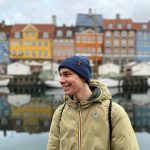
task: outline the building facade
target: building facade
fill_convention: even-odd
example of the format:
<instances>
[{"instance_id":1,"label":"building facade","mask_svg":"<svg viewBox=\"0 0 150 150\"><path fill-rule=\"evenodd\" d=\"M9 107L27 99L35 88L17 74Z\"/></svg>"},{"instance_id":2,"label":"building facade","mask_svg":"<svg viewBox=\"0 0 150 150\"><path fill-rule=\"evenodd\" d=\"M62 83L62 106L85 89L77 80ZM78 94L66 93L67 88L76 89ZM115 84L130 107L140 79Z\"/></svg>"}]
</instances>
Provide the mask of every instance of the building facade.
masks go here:
<instances>
[{"instance_id":1,"label":"building facade","mask_svg":"<svg viewBox=\"0 0 150 150\"><path fill-rule=\"evenodd\" d=\"M21 60L35 60L39 61L50 60L52 59L52 39L54 35L55 27L54 25L50 24L17 24L12 27L10 41L10 58L12 61Z\"/></svg>"},{"instance_id":2,"label":"building facade","mask_svg":"<svg viewBox=\"0 0 150 150\"><path fill-rule=\"evenodd\" d=\"M143 61L150 61L150 22L146 23L139 23L138 25L136 37L136 61L140 62Z\"/></svg>"},{"instance_id":3,"label":"building facade","mask_svg":"<svg viewBox=\"0 0 150 150\"><path fill-rule=\"evenodd\" d=\"M116 19L104 19L104 48L103 63L110 62L123 66L127 63L135 60L135 55L136 35L136 31L134 27L134 25L131 19L121 19L119 13L116 17Z\"/></svg>"},{"instance_id":4,"label":"building facade","mask_svg":"<svg viewBox=\"0 0 150 150\"><path fill-rule=\"evenodd\" d=\"M52 57L54 61L60 61L67 57L69 57L75 54L75 40L74 42L75 36L74 37L75 30L74 32L75 28L72 26L68 26L64 25L62 26L56 27L55 34L53 41L53 44Z\"/></svg>"}]
</instances>

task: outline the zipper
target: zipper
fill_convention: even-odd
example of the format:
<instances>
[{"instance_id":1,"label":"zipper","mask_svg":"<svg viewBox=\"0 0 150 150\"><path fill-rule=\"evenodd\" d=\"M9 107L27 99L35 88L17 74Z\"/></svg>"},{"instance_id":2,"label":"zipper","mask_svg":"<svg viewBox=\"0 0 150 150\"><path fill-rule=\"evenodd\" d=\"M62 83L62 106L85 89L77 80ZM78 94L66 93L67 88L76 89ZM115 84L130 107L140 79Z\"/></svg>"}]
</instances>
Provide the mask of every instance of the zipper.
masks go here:
<instances>
[{"instance_id":1,"label":"zipper","mask_svg":"<svg viewBox=\"0 0 150 150\"><path fill-rule=\"evenodd\" d=\"M79 119L78 132L78 150L81 150L81 117L82 115L81 110L81 106L79 101L77 104L77 106L79 110Z\"/></svg>"}]
</instances>

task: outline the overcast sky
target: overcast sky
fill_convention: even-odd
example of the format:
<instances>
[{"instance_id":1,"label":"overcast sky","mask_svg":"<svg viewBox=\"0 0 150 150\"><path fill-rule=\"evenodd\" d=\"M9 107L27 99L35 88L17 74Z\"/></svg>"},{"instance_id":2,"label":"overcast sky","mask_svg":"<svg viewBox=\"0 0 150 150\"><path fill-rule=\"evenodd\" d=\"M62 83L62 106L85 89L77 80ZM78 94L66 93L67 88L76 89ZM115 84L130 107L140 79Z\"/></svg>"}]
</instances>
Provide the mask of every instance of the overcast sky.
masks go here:
<instances>
[{"instance_id":1,"label":"overcast sky","mask_svg":"<svg viewBox=\"0 0 150 150\"><path fill-rule=\"evenodd\" d=\"M131 18L134 20L132 21L141 22L147 22L150 18L150 0L0 0L0 21L5 19L6 24L25 23L52 23L52 15L56 15L57 17L57 25L63 25L61 24L71 25L75 25L77 13L88 13L89 8L92 8L93 12L98 14L102 14L104 18L113 19L115 18L117 13L120 13L121 18L125 19L126 18Z\"/></svg>"}]
</instances>

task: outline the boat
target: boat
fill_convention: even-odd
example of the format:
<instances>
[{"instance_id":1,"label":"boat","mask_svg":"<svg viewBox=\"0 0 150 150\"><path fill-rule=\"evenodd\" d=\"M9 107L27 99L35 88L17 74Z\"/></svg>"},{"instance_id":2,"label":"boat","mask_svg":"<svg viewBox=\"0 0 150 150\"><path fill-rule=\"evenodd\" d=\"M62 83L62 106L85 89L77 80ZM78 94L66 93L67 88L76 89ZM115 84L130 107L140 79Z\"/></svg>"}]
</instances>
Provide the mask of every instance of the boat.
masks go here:
<instances>
[{"instance_id":1,"label":"boat","mask_svg":"<svg viewBox=\"0 0 150 150\"><path fill-rule=\"evenodd\" d=\"M9 84L10 78L10 77L6 75L7 76L4 75L0 75L0 87L7 86Z\"/></svg>"},{"instance_id":2,"label":"boat","mask_svg":"<svg viewBox=\"0 0 150 150\"><path fill-rule=\"evenodd\" d=\"M3 86L3 88L1 85L0 90L0 94L9 94L10 92L9 88L7 86Z\"/></svg>"},{"instance_id":3,"label":"boat","mask_svg":"<svg viewBox=\"0 0 150 150\"><path fill-rule=\"evenodd\" d=\"M150 86L150 76L148 79L147 77L147 82L149 88Z\"/></svg>"},{"instance_id":4,"label":"boat","mask_svg":"<svg viewBox=\"0 0 150 150\"><path fill-rule=\"evenodd\" d=\"M61 88L61 86L59 82L60 81L54 80L45 80L44 83L45 85L51 88Z\"/></svg>"},{"instance_id":5,"label":"boat","mask_svg":"<svg viewBox=\"0 0 150 150\"><path fill-rule=\"evenodd\" d=\"M53 88L61 88L61 86L59 82L59 80L60 76L58 71L56 70L51 70L53 69L49 70L45 70L41 73L40 78L41 80L42 78L42 82L48 87Z\"/></svg>"},{"instance_id":6,"label":"boat","mask_svg":"<svg viewBox=\"0 0 150 150\"><path fill-rule=\"evenodd\" d=\"M122 86L122 81L109 78L103 78L99 77L98 80L102 83L108 87L112 88L113 87L118 87Z\"/></svg>"}]
</instances>

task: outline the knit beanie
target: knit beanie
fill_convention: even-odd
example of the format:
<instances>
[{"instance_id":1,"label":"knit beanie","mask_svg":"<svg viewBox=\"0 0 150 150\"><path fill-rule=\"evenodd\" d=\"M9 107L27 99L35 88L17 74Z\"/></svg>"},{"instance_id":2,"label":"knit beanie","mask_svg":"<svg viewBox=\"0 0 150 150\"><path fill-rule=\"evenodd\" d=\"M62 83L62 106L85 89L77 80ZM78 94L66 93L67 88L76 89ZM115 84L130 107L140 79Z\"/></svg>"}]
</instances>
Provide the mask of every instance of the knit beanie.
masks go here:
<instances>
[{"instance_id":1,"label":"knit beanie","mask_svg":"<svg viewBox=\"0 0 150 150\"><path fill-rule=\"evenodd\" d=\"M59 72L61 68L67 68L71 70L77 74L81 77L85 79L85 81L89 84L91 77L92 72L91 70L90 63L88 58L84 56L79 55L75 56L77 55L70 57L63 60L60 64L58 68Z\"/></svg>"}]
</instances>

